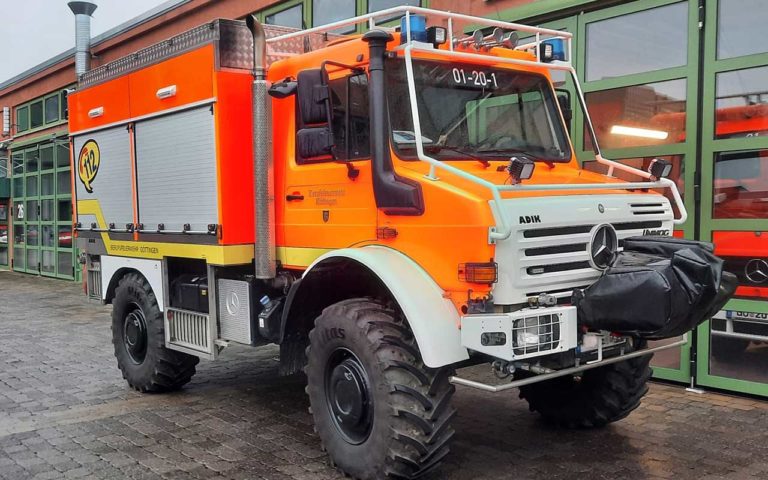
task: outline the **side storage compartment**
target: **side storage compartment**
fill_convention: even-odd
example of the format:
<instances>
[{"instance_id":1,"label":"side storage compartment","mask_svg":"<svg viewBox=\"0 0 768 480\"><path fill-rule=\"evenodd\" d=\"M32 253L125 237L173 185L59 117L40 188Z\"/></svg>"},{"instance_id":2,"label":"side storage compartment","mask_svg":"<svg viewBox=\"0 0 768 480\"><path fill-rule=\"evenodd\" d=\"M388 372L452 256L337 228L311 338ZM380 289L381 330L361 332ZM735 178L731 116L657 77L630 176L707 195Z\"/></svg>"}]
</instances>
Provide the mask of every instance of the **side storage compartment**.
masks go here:
<instances>
[{"instance_id":1,"label":"side storage compartment","mask_svg":"<svg viewBox=\"0 0 768 480\"><path fill-rule=\"evenodd\" d=\"M209 231L209 226L216 226L220 223L218 217L218 207L215 130L212 106L208 105L137 122L135 126L139 222L146 231L191 232L204 233Z\"/></svg>"},{"instance_id":2,"label":"side storage compartment","mask_svg":"<svg viewBox=\"0 0 768 480\"><path fill-rule=\"evenodd\" d=\"M92 228L107 229L111 223L119 230L125 230L127 224L134 224L130 142L130 134L125 125L75 136L73 147L75 166L74 173L78 205L76 222L80 223L82 231Z\"/></svg>"}]
</instances>

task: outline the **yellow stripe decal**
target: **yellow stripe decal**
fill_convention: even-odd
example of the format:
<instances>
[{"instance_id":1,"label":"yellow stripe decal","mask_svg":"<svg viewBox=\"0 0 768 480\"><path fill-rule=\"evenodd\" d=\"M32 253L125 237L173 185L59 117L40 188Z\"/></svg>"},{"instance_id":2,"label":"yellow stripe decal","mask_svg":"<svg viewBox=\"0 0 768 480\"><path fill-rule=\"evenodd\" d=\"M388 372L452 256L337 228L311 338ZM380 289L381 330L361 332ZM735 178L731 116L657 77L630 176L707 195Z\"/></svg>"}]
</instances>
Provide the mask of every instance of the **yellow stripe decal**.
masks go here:
<instances>
[{"instance_id":1,"label":"yellow stripe decal","mask_svg":"<svg viewBox=\"0 0 768 480\"><path fill-rule=\"evenodd\" d=\"M322 255L335 249L300 247L277 247L276 258L284 265L290 266L307 267L319 257Z\"/></svg>"},{"instance_id":2,"label":"yellow stripe decal","mask_svg":"<svg viewBox=\"0 0 768 480\"><path fill-rule=\"evenodd\" d=\"M218 265L230 265L250 263L253 259L253 244L241 245L206 245L175 243L123 241L109 239L107 232L101 232L101 238L105 245L108 254L118 256L152 259L161 259L165 257L177 257L206 259L208 263ZM98 200L81 200L76 203L78 215L94 215L100 229L106 229L106 224Z\"/></svg>"}]
</instances>

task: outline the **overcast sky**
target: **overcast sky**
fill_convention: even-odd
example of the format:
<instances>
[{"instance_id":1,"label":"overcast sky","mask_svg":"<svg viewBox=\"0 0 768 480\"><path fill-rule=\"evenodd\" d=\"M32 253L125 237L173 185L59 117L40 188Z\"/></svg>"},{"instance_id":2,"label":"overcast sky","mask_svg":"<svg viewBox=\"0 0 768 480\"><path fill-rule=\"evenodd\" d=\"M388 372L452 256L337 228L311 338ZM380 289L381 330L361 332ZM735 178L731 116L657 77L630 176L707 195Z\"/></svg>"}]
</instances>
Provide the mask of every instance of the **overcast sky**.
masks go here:
<instances>
[{"instance_id":1,"label":"overcast sky","mask_svg":"<svg viewBox=\"0 0 768 480\"><path fill-rule=\"evenodd\" d=\"M56 55L74 47L74 17L67 5L67 0L0 0L0 9L3 22L0 31L0 44L5 46L0 54L0 83ZM90 0L98 5L92 20L92 36L96 36L165 2L165 0Z\"/></svg>"}]
</instances>

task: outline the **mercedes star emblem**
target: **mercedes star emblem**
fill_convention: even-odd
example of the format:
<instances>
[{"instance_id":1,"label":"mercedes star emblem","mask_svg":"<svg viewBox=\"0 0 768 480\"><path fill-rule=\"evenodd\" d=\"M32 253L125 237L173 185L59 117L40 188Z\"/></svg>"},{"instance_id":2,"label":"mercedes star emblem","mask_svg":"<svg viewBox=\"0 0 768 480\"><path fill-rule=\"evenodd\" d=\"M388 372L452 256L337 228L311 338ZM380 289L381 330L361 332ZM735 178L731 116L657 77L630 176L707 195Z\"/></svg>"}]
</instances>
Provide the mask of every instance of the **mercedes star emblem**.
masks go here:
<instances>
[{"instance_id":1,"label":"mercedes star emblem","mask_svg":"<svg viewBox=\"0 0 768 480\"><path fill-rule=\"evenodd\" d=\"M226 299L226 308L229 314L233 316L237 315L240 309L240 301L239 297L236 292L229 292Z\"/></svg>"},{"instance_id":2,"label":"mercedes star emblem","mask_svg":"<svg viewBox=\"0 0 768 480\"><path fill-rule=\"evenodd\" d=\"M614 259L618 250L618 239L616 231L612 225L605 223L594 226L592 229L588 246L589 262L592 267L599 270L605 270L610 266Z\"/></svg>"},{"instance_id":3,"label":"mercedes star emblem","mask_svg":"<svg viewBox=\"0 0 768 480\"><path fill-rule=\"evenodd\" d=\"M757 284L761 284L768 280L768 261L761 259L752 259L745 265L745 275L750 282Z\"/></svg>"}]
</instances>

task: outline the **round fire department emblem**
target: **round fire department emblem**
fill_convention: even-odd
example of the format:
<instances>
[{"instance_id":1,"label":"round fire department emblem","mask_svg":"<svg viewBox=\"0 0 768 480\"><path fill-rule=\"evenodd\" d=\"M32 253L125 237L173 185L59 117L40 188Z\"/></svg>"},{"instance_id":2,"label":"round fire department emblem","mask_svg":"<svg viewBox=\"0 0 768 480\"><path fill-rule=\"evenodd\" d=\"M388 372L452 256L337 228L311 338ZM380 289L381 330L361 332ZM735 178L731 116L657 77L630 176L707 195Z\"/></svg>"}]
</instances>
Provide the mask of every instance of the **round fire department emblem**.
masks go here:
<instances>
[{"instance_id":1,"label":"round fire department emblem","mask_svg":"<svg viewBox=\"0 0 768 480\"><path fill-rule=\"evenodd\" d=\"M87 140L81 149L78 158L78 176L88 193L92 193L93 189L92 184L98 173L100 162L100 152L99 147L95 140Z\"/></svg>"}]
</instances>

